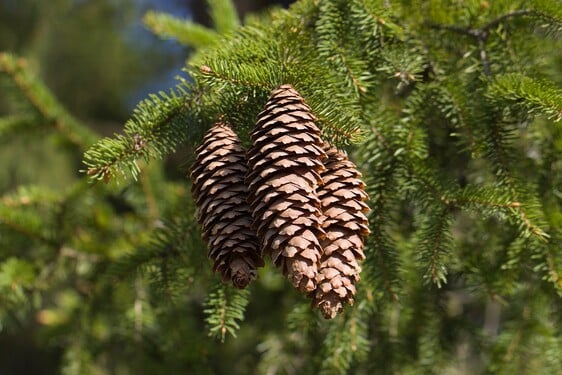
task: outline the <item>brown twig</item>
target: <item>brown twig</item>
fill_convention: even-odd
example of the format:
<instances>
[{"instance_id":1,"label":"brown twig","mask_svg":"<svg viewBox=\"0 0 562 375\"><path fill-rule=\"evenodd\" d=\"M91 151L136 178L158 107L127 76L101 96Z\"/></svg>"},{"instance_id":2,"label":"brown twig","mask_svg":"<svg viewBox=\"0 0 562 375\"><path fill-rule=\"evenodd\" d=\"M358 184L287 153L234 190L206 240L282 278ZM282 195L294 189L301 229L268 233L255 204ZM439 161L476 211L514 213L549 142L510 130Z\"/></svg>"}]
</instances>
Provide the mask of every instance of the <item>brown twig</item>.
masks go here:
<instances>
[{"instance_id":1,"label":"brown twig","mask_svg":"<svg viewBox=\"0 0 562 375\"><path fill-rule=\"evenodd\" d=\"M492 74L486 50L486 43L492 29L496 27L503 22L509 19L529 15L535 12L527 9L523 9L507 13L487 23L480 28L464 27L453 25L448 25L429 23L426 25L432 29L452 31L459 34L468 36L476 40L480 54L480 59L482 63L484 74L487 76L491 76Z\"/></svg>"}]
</instances>

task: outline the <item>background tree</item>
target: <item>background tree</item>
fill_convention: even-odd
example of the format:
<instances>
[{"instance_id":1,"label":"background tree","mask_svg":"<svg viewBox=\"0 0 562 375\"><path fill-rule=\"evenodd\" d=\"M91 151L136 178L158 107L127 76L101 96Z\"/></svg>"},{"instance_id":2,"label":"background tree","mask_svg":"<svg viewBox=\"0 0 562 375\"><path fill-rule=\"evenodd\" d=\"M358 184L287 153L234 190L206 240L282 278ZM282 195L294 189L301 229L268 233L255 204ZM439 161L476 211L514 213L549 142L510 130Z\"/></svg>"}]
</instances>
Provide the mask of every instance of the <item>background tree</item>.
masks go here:
<instances>
[{"instance_id":1,"label":"background tree","mask_svg":"<svg viewBox=\"0 0 562 375\"><path fill-rule=\"evenodd\" d=\"M247 20L239 29L230 1L209 1L216 31L162 15L147 15L147 22L157 33L200 47L185 69L190 75L169 92L152 96L138 106L121 135L99 140L84 154L86 176L62 190L50 190L45 186L19 187L3 196L0 208L0 277L2 326L12 330L34 317L43 346L62 352L62 369L68 373L448 373L555 373L562 372L560 248L562 221L560 188L562 165L560 160L562 97L560 86L562 13L556 1L393 2L356 0L323 2L304 0L289 8ZM190 152L217 119L230 122L248 147L249 134L272 89L284 83L292 84L310 105L326 140L348 151L364 175L370 197L370 230L356 304L328 322L268 263L248 290L236 291L214 276L195 222L188 182L166 179L160 159L182 146ZM84 149L95 137L68 114L23 62L5 53L0 57L0 71L16 88L28 110L15 107L0 123L1 135L33 125L50 125L70 147ZM108 182L88 186L87 179ZM207 332L225 342L207 339Z\"/></svg>"}]
</instances>

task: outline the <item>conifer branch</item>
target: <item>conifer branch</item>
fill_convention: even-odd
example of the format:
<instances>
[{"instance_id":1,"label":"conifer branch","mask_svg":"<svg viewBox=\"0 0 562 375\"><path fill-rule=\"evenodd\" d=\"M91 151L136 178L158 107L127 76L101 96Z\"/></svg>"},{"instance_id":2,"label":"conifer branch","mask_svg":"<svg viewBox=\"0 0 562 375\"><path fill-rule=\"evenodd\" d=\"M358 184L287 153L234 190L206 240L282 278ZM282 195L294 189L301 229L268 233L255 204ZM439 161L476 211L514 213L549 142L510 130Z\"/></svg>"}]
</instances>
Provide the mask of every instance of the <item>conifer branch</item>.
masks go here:
<instances>
[{"instance_id":1,"label":"conifer branch","mask_svg":"<svg viewBox=\"0 0 562 375\"><path fill-rule=\"evenodd\" d=\"M57 246L57 242L50 236L43 233L41 225L36 216L34 215L21 212L13 212L9 209L0 206L0 227L3 226L12 231L30 239L39 241L41 243L51 246Z\"/></svg>"},{"instance_id":2,"label":"conifer branch","mask_svg":"<svg viewBox=\"0 0 562 375\"><path fill-rule=\"evenodd\" d=\"M345 67L346 72L357 91L359 93L363 94L367 92L367 88L362 84L355 74L351 69L350 65L348 63L348 59L345 54L344 50L342 49L339 53L342 65Z\"/></svg>"},{"instance_id":3,"label":"conifer branch","mask_svg":"<svg viewBox=\"0 0 562 375\"><path fill-rule=\"evenodd\" d=\"M424 268L423 278L433 283L439 288L446 282L447 268L445 262L446 258L450 252L450 248L452 244L452 238L450 232L451 211L449 206L442 206L433 208L430 216L420 229L419 246L419 254L420 260Z\"/></svg>"},{"instance_id":4,"label":"conifer branch","mask_svg":"<svg viewBox=\"0 0 562 375\"><path fill-rule=\"evenodd\" d=\"M367 330L366 321L370 315L370 311L367 306L367 301L363 300L354 310L350 312L349 316L344 316L330 326L327 336L324 342L324 348L325 354L320 374L347 374L354 361L360 360L366 356L369 350L368 341L366 336Z\"/></svg>"},{"instance_id":5,"label":"conifer branch","mask_svg":"<svg viewBox=\"0 0 562 375\"><path fill-rule=\"evenodd\" d=\"M523 210L524 205L518 201L513 200L511 194L506 196L503 192L492 189L479 188L475 189L471 187L467 187L459 194L450 200L451 207L461 209L468 209L477 208L479 213L483 213L487 212L492 215L496 214L501 212L518 223L523 225L531 234L541 241L548 242L549 235L529 218L529 214ZM492 211L487 209L492 207Z\"/></svg>"},{"instance_id":6,"label":"conifer branch","mask_svg":"<svg viewBox=\"0 0 562 375\"><path fill-rule=\"evenodd\" d=\"M349 130L344 129L340 126L340 122L335 123L334 118L329 117L329 113L325 113L327 109L321 107L312 108L318 110L318 112L314 112L317 116L318 121L320 126L324 131L328 132L332 135L329 140L338 145L342 145L356 142L360 139L361 133L359 129L356 125L356 119L349 119L349 122L346 124L353 126L353 128Z\"/></svg>"},{"instance_id":7,"label":"conifer branch","mask_svg":"<svg viewBox=\"0 0 562 375\"><path fill-rule=\"evenodd\" d=\"M399 299L397 292L394 285L396 283L391 276L392 272L391 267L396 268L396 265L389 265L393 260L387 261L388 255L384 254L385 252L389 253L395 251L383 240L388 236L381 227L385 223L375 219L373 225L375 229L372 232L371 236L377 250L375 253L376 259L376 266L371 272L376 272L380 273L380 277L382 280L383 285L391 300L396 301Z\"/></svg>"},{"instance_id":8,"label":"conifer branch","mask_svg":"<svg viewBox=\"0 0 562 375\"><path fill-rule=\"evenodd\" d=\"M493 29L500 25L501 23L510 19L524 16L531 15L537 11L527 9L521 9L510 12L506 13L491 21L487 23L480 28L483 32L488 32Z\"/></svg>"},{"instance_id":9,"label":"conifer branch","mask_svg":"<svg viewBox=\"0 0 562 375\"><path fill-rule=\"evenodd\" d=\"M154 223L159 217L159 210L157 204L156 198L149 178L146 173L141 173L139 176L139 180L144 195L148 210L149 216Z\"/></svg>"},{"instance_id":10,"label":"conifer branch","mask_svg":"<svg viewBox=\"0 0 562 375\"><path fill-rule=\"evenodd\" d=\"M63 108L51 92L33 74L30 70L27 62L24 58L19 58L7 53L0 53L0 73L6 74L16 86L37 113L44 119L45 123L54 128L71 143L77 147L84 152L98 137L85 126L80 123Z\"/></svg>"},{"instance_id":11,"label":"conifer branch","mask_svg":"<svg viewBox=\"0 0 562 375\"><path fill-rule=\"evenodd\" d=\"M508 161L509 157L509 149L507 144L507 136L510 130L502 128L502 125L499 120L499 116L496 112L489 120L488 126L485 130L486 144L486 155L492 162L495 168L495 173L499 181L499 183L505 185L509 190L512 195L516 200L515 183L512 176L511 169Z\"/></svg>"},{"instance_id":12,"label":"conifer branch","mask_svg":"<svg viewBox=\"0 0 562 375\"><path fill-rule=\"evenodd\" d=\"M528 108L530 112L543 112L549 119L553 119L558 122L562 117L562 91L550 83L538 80L519 74L512 73L498 76L490 86L487 95L491 100L507 100L518 103L522 103Z\"/></svg>"},{"instance_id":13,"label":"conifer branch","mask_svg":"<svg viewBox=\"0 0 562 375\"><path fill-rule=\"evenodd\" d=\"M512 174L509 160L513 159L510 155L508 146L506 142L508 130L503 128L497 118L497 113L490 120L490 124L486 130L486 136L491 145L487 145L487 157L494 163L496 168L496 172L500 185L504 185L507 189L512 203L511 213L515 212L518 215L509 215L509 217L514 218L520 229L525 228L524 232L520 234L521 236L532 235L545 244L548 240L549 236L540 226L533 223L534 216L531 215L532 208L530 206L528 211L524 211L519 201L526 195L521 191L521 187L517 180ZM532 199L528 196L527 199Z\"/></svg>"},{"instance_id":14,"label":"conifer branch","mask_svg":"<svg viewBox=\"0 0 562 375\"><path fill-rule=\"evenodd\" d=\"M546 251L546 259L548 268L549 276L549 281L553 283L556 288L562 293L562 279L558 270L550 245Z\"/></svg>"},{"instance_id":15,"label":"conifer branch","mask_svg":"<svg viewBox=\"0 0 562 375\"><path fill-rule=\"evenodd\" d=\"M214 31L199 24L186 20L179 19L168 14L153 11L149 11L145 15L143 19L144 24L154 33L162 38L171 38L186 46L192 47L197 49L216 45L220 39L220 35Z\"/></svg>"},{"instance_id":16,"label":"conifer branch","mask_svg":"<svg viewBox=\"0 0 562 375\"><path fill-rule=\"evenodd\" d=\"M136 250L121 256L113 261L106 271L104 277L108 283L133 278L142 273L147 269L149 265L154 265L158 267L166 267L168 260L173 260L173 264L177 267L185 264L182 259L182 253L186 251L186 247L197 247L197 245L191 243L192 237L199 237L196 227L196 223L190 221L184 222L184 219L176 219L167 221L159 227L155 229L148 241L136 245Z\"/></svg>"},{"instance_id":17,"label":"conifer branch","mask_svg":"<svg viewBox=\"0 0 562 375\"><path fill-rule=\"evenodd\" d=\"M43 122L37 119L36 116L25 114L27 115L15 115L0 117L0 140L8 139L9 136L15 136L24 132L29 132L33 130L39 129L44 126Z\"/></svg>"},{"instance_id":18,"label":"conifer branch","mask_svg":"<svg viewBox=\"0 0 562 375\"><path fill-rule=\"evenodd\" d=\"M42 187L28 188L0 197L0 243L0 254L17 255L18 261L0 260L0 324L8 328L27 314L44 326L50 342L71 343L63 358L68 373L94 373L141 364L128 372L156 368L163 373L214 371L327 373L442 373L476 369L496 373L562 373L562 337L557 312L561 310L560 197L560 128L548 120L560 120L562 97L555 74L558 40L534 40L526 34L560 29L562 11L557 0L537 0L518 11L509 0L474 2L465 7L447 3L370 0L300 0L288 9L253 18L250 26L241 27L231 0L210 0L210 14L217 31L201 27L191 34L205 50L191 59L190 83L183 81L171 92L151 97L139 105L122 134L97 142L85 156L89 175L62 195ZM274 86L292 84L311 108L324 139L343 145L358 141L350 156L358 158L369 197L371 236L365 239L367 253L354 305L328 324L300 300L285 321L285 307L297 298L268 268L257 282L256 314L244 315L251 296L215 281L195 221L195 201L181 198L186 190L162 172L163 163L154 162L184 143L190 148L217 119L228 120L238 136L248 143L250 131ZM23 112L0 118L0 137L43 128L58 130L55 119L37 106L3 70L1 82L25 100L6 102L26 105ZM151 12L146 17L161 34L181 38L189 33L189 22ZM113 185L91 187L90 179L107 180L128 171L140 181L115 191ZM217 346L203 339L206 332L222 341L238 333L238 344ZM510 306L501 313L487 311L490 296ZM26 268L40 271L29 287L19 280ZM208 332L201 331L199 313L203 314ZM227 232L220 241L231 241L237 233ZM158 220L158 215L172 215L171 223ZM289 164L293 155L287 153L278 159ZM446 24L433 27L424 23L427 19ZM245 326L258 328L237 332L246 317ZM358 130L373 128L363 139ZM281 147L263 141L263 148ZM535 71L541 79L523 75ZM231 367L230 358L243 358ZM332 294L337 285L325 286Z\"/></svg>"},{"instance_id":19,"label":"conifer branch","mask_svg":"<svg viewBox=\"0 0 562 375\"><path fill-rule=\"evenodd\" d=\"M374 165L369 165L372 175L367 181L368 191L370 198L370 204L371 210L369 214L370 225L372 233L367 239L367 243L374 247L374 252L375 262L371 262L372 256L366 258L367 265L373 264L369 273L378 274L382 281L384 288L392 300L398 300L398 294L395 289L396 279L397 260L395 254L393 254L396 250L388 241L389 236L384 229L384 225L388 225L388 215L385 213L391 209L388 206L388 201L394 182L394 175L398 162L386 140L380 132L376 128L372 127L371 129L373 136L367 139L363 146L361 151L365 153L365 159L370 160L380 152L386 153L386 158L381 157L377 158L378 162ZM381 145L375 149L371 149L366 145L373 145ZM371 246L367 246L368 251Z\"/></svg>"},{"instance_id":20,"label":"conifer branch","mask_svg":"<svg viewBox=\"0 0 562 375\"><path fill-rule=\"evenodd\" d=\"M240 24L238 16L235 5L232 0L207 0L210 10L209 12L214 25L218 33L224 35L233 32Z\"/></svg>"},{"instance_id":21,"label":"conifer branch","mask_svg":"<svg viewBox=\"0 0 562 375\"><path fill-rule=\"evenodd\" d=\"M206 65L202 65L199 69L203 77L208 77L219 81L223 81L229 84L251 88L271 89L271 86L267 84L260 81L251 81L239 79L235 78L235 74L233 71L225 70L227 68L218 71Z\"/></svg>"},{"instance_id":22,"label":"conifer branch","mask_svg":"<svg viewBox=\"0 0 562 375\"><path fill-rule=\"evenodd\" d=\"M58 243L48 230L46 230L46 224L35 206L40 205L44 206L50 204L56 206L61 203L60 197L53 191L46 189L42 189L37 186L21 186L17 191L2 196L0 203L0 228L3 226L9 230L15 232L28 238L53 247L58 247Z\"/></svg>"},{"instance_id":23,"label":"conifer branch","mask_svg":"<svg viewBox=\"0 0 562 375\"><path fill-rule=\"evenodd\" d=\"M536 12L528 9L522 9L506 13L478 28L465 27L454 25L427 23L426 25L434 29L451 31L462 35L466 35L479 40L486 41L489 35L489 31L495 28L503 22L513 18L530 15Z\"/></svg>"},{"instance_id":24,"label":"conifer branch","mask_svg":"<svg viewBox=\"0 0 562 375\"><path fill-rule=\"evenodd\" d=\"M477 149L476 140L474 135L474 131L471 126L469 122L469 116L467 108L463 108L462 101L467 99L465 97L459 98L456 92L450 87L443 87L440 89L445 92L447 99L451 104L454 112L457 116L460 128L465 130L467 134L470 148L473 155L477 155Z\"/></svg>"},{"instance_id":25,"label":"conifer branch","mask_svg":"<svg viewBox=\"0 0 562 375\"><path fill-rule=\"evenodd\" d=\"M0 201L0 206L16 209L22 207L39 204L62 204L60 195L49 189L35 185L30 185L28 186L19 186L15 192L3 195Z\"/></svg>"},{"instance_id":26,"label":"conifer branch","mask_svg":"<svg viewBox=\"0 0 562 375\"><path fill-rule=\"evenodd\" d=\"M128 279L140 272L148 264L159 257L159 253L153 249L139 249L133 253L126 254L115 260L108 268L106 273L106 277L113 282L114 281Z\"/></svg>"},{"instance_id":27,"label":"conifer branch","mask_svg":"<svg viewBox=\"0 0 562 375\"><path fill-rule=\"evenodd\" d=\"M527 9L522 9L506 13L478 28L467 27L463 27L455 25L447 25L431 23L426 24L428 27L439 30L444 30L471 37L476 41L478 49L480 53L480 58L482 65L484 75L491 77L492 73L486 49L486 44L490 35L490 31L498 26L502 23L513 18L531 15L537 13L536 11Z\"/></svg>"},{"instance_id":28,"label":"conifer branch","mask_svg":"<svg viewBox=\"0 0 562 375\"><path fill-rule=\"evenodd\" d=\"M440 248L442 244L443 238L443 231L440 231L437 236L436 235L431 244L431 260L429 268L430 278L439 288L441 281L445 282L445 277L440 275L443 271L442 272L443 266L439 259L440 257ZM448 210L444 209L441 214L440 223L446 223L445 219L447 216Z\"/></svg>"},{"instance_id":29,"label":"conifer branch","mask_svg":"<svg viewBox=\"0 0 562 375\"><path fill-rule=\"evenodd\" d=\"M238 322L243 320L246 307L249 301L249 295L250 293L248 289L237 289L225 284L220 283L208 297L205 303L206 322L208 325L209 335L217 338L223 343L228 333L236 338L236 332L240 327Z\"/></svg>"},{"instance_id":30,"label":"conifer branch","mask_svg":"<svg viewBox=\"0 0 562 375\"><path fill-rule=\"evenodd\" d=\"M84 155L84 163L87 167L85 172L93 179L108 182L116 175L124 175L127 168L133 178L137 178L141 170L137 162L141 159L162 158L165 154L174 150L177 146L188 138L189 134L185 129L185 125L199 120L197 115L201 109L200 99L202 94L195 88L182 81L177 87L168 94L161 92L159 96L153 95L138 105L132 117L125 125L125 133L114 138L104 138L92 146ZM187 90L192 90L188 95Z\"/></svg>"},{"instance_id":31,"label":"conifer branch","mask_svg":"<svg viewBox=\"0 0 562 375\"><path fill-rule=\"evenodd\" d=\"M348 51L347 48L350 47L350 43L345 43L349 40L350 27L344 22L345 16L340 5L335 2L326 2L321 4L320 9L320 16L316 25L319 41L317 42L319 53L321 56L328 60L335 70L343 70L346 81L350 83L358 95L366 93L367 89L360 81L354 72L350 64L351 59L358 65L361 60L354 58L350 59L347 53L356 54L362 51ZM356 70L364 72L367 71L366 66L358 66Z\"/></svg>"},{"instance_id":32,"label":"conifer branch","mask_svg":"<svg viewBox=\"0 0 562 375\"><path fill-rule=\"evenodd\" d=\"M0 224L15 232L20 234L33 240L37 240L40 242L50 245L54 245L53 240L36 231L30 229L27 224L19 223L10 219L9 217L2 215L0 218Z\"/></svg>"}]
</instances>

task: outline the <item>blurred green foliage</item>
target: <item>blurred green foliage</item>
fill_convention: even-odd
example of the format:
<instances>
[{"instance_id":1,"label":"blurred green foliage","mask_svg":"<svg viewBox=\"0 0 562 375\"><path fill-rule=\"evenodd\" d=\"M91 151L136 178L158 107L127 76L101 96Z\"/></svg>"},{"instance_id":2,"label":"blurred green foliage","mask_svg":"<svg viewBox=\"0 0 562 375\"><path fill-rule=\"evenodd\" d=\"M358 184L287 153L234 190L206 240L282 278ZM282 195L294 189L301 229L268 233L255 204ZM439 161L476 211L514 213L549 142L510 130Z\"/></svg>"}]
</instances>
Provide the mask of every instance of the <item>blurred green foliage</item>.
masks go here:
<instances>
[{"instance_id":1,"label":"blurred green foliage","mask_svg":"<svg viewBox=\"0 0 562 375\"><path fill-rule=\"evenodd\" d=\"M142 43L127 35L140 27L138 3L132 0L126 0L117 2L109 0L85 1L64 0L46 1L24 0L5 0L0 3L0 50L13 52L26 57L35 64L34 68L65 106L72 108L73 113L81 118L92 121L94 127L104 126L104 122L120 122L128 116L129 109L125 100L151 77L162 73L177 61L177 54L158 46L153 39Z\"/></svg>"}]
</instances>

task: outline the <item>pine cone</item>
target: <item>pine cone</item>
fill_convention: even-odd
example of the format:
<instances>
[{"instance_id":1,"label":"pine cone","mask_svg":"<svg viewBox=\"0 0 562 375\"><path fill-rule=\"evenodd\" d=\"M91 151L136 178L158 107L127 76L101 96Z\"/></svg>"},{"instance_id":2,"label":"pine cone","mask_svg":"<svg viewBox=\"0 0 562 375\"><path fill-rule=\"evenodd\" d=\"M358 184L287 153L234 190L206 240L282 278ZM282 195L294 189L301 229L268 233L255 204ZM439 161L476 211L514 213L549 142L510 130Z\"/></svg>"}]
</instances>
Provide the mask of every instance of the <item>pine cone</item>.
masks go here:
<instances>
[{"instance_id":1,"label":"pine cone","mask_svg":"<svg viewBox=\"0 0 562 375\"><path fill-rule=\"evenodd\" d=\"M324 168L322 161L325 157L320 138L320 131L315 124L315 118L309 107L295 89L288 85L282 85L272 93L263 111L259 114L256 126L251 135L253 145L248 153L249 174L246 179L250 194L250 205L262 251L262 255L269 254L274 262L291 281L298 290L308 293L314 290L318 263L322 250L318 239L324 237L320 220L321 214L320 203L315 191L321 180L320 174Z\"/></svg>"},{"instance_id":2,"label":"pine cone","mask_svg":"<svg viewBox=\"0 0 562 375\"><path fill-rule=\"evenodd\" d=\"M197 206L196 219L202 226L203 238L208 241L209 249L209 256L214 262L213 271L221 273L224 282L232 281L236 288L245 288L256 276L256 269L264 264L259 253L257 238L255 232L251 227L252 221L247 200L248 191L244 181L247 170L244 150L238 137L227 124L217 123L205 134L202 144L196 149L196 161L192 167L191 178L193 182L192 190Z\"/></svg>"},{"instance_id":3,"label":"pine cone","mask_svg":"<svg viewBox=\"0 0 562 375\"><path fill-rule=\"evenodd\" d=\"M324 216L322 226L327 235L321 243L324 252L321 258L317 280L317 288L313 295L313 304L319 307L326 319L334 318L343 308L344 303L353 304L355 292L355 285L360 279L359 275L361 268L358 262L364 260L363 240L370 232L367 219L365 213L370 209L364 202L367 198L361 178L361 174L344 153L326 143L324 149L328 156L322 176L324 184L318 190Z\"/></svg>"}]
</instances>

